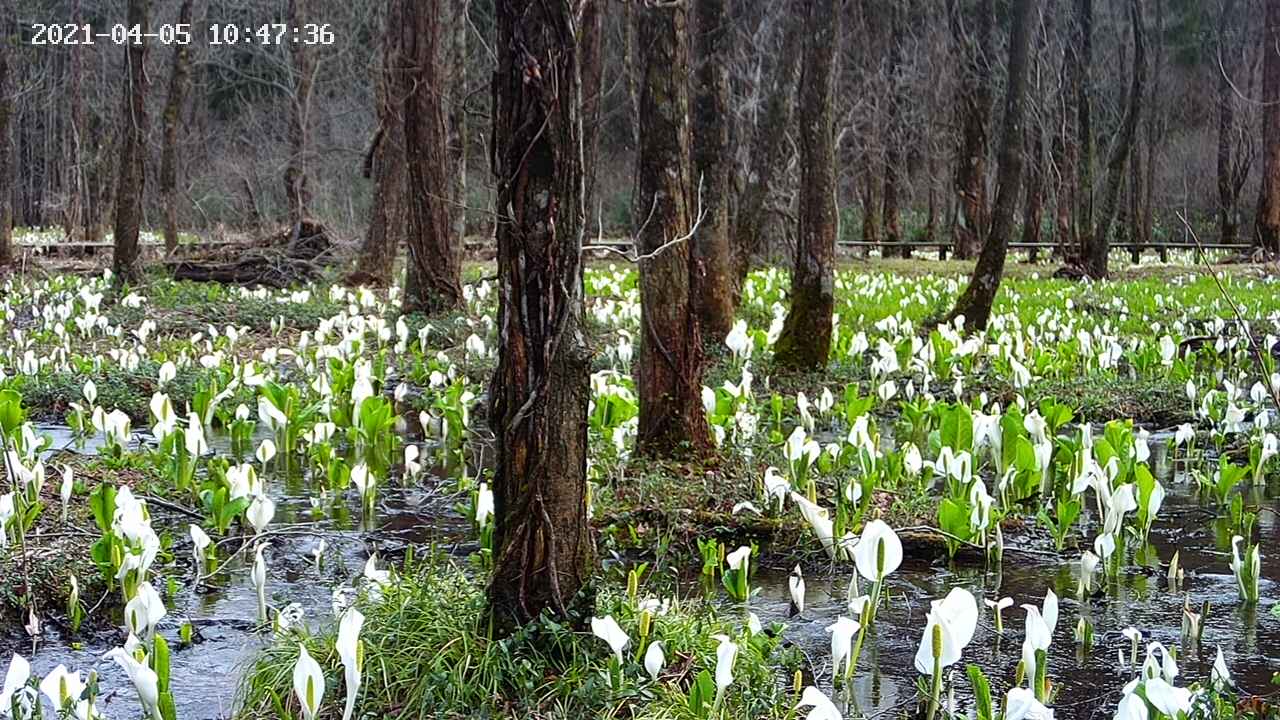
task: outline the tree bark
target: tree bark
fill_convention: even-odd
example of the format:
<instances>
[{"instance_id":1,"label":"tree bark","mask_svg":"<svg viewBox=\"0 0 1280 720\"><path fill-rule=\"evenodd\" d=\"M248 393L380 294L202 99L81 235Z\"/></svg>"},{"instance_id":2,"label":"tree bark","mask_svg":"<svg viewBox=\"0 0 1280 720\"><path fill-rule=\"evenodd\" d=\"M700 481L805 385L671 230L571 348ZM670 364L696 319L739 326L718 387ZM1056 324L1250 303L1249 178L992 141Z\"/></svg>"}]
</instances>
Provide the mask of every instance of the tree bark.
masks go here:
<instances>
[{"instance_id":1,"label":"tree bark","mask_svg":"<svg viewBox=\"0 0 1280 720\"><path fill-rule=\"evenodd\" d=\"M640 261L641 322L643 329L638 368L639 420L637 450L647 456L669 456L686 447L697 455L710 450L710 437L701 400L702 341L694 303L697 296L697 274L688 240L696 221L691 205L688 112L688 59L686 9L681 5L637 8L637 35L642 54L643 78L640 84L639 145L637 172L638 188L635 210L638 249L644 259Z\"/></svg>"},{"instance_id":2,"label":"tree bark","mask_svg":"<svg viewBox=\"0 0 1280 720\"><path fill-rule=\"evenodd\" d=\"M113 254L113 269L116 284L139 282L142 275L139 259L139 239L143 193L145 185L145 137L147 128L145 59L146 49L146 35L149 31L149 0L129 0L127 18L128 27L141 27L137 43L131 42L125 44L119 163L115 207Z\"/></svg>"},{"instance_id":3,"label":"tree bark","mask_svg":"<svg viewBox=\"0 0 1280 720\"><path fill-rule=\"evenodd\" d=\"M301 226L309 211L311 196L308 173L308 155L310 151L310 124L309 120L315 75L311 54L306 43L296 42L291 44L291 59L294 84L288 131L290 154L284 177L288 211L288 218L292 238L296 240L301 230ZM289 16L294 27L302 27L304 23L309 22L307 0L289 0Z\"/></svg>"},{"instance_id":4,"label":"tree bark","mask_svg":"<svg viewBox=\"0 0 1280 720\"><path fill-rule=\"evenodd\" d=\"M66 184L68 192L67 208L64 214L64 235L71 243L80 235L88 213L86 206L86 175L84 165L85 156L84 147L87 140L85 133L85 117L83 85L84 45L77 44L70 47L70 90L68 94L68 103L70 107L69 140ZM71 22L78 27L84 24L81 0L73 0L71 7Z\"/></svg>"},{"instance_id":5,"label":"tree bark","mask_svg":"<svg viewBox=\"0 0 1280 720\"><path fill-rule=\"evenodd\" d=\"M730 242L730 214L732 159L730 145L730 89L728 68L732 51L731 0L695 0L697 61L693 110L693 183L700 191L702 221L692 241L694 257L700 274L695 309L705 333L714 340L723 339L730 331L734 318L734 280Z\"/></svg>"},{"instance_id":6,"label":"tree bark","mask_svg":"<svg viewBox=\"0 0 1280 720\"><path fill-rule=\"evenodd\" d=\"M468 89L467 41L470 0L451 0L450 28L451 32L449 57L453 59L450 69L449 99L451 115L449 121L450 143L453 185L451 196L452 204L453 237L461 244L465 243L466 232L468 183L467 176L469 150L468 141L468 117L466 104Z\"/></svg>"},{"instance_id":7,"label":"tree bark","mask_svg":"<svg viewBox=\"0 0 1280 720\"><path fill-rule=\"evenodd\" d=\"M408 255L402 311L435 313L458 307L462 301L460 252L452 231L450 168L445 106L445 77L441 67L441 16L443 0L426 0L405 6L411 14L401 26L401 46L405 63L401 72L411 73L403 111L407 176L409 182L408 203L409 214Z\"/></svg>"},{"instance_id":8,"label":"tree bark","mask_svg":"<svg viewBox=\"0 0 1280 720\"><path fill-rule=\"evenodd\" d=\"M835 0L804 0L801 9L806 19L804 59L798 93L800 150L799 226L790 295L791 303L782 331L775 344L774 362L785 368L820 369L826 366L830 349L834 306L834 257L836 224L833 107L835 61L839 22L839 2Z\"/></svg>"},{"instance_id":9,"label":"tree bark","mask_svg":"<svg viewBox=\"0 0 1280 720\"><path fill-rule=\"evenodd\" d=\"M576 19L569 3L548 3L537 0L498 0L498 69L494 77L494 169L501 220L497 223L500 345L499 362L491 387L491 423L496 435L494 570L488 589L489 612L497 633L504 635L547 612L564 621L573 607L579 618L592 614L589 580L594 563L586 506L587 419L590 357L581 325L583 298L581 252L586 217L579 53Z\"/></svg>"},{"instance_id":10,"label":"tree bark","mask_svg":"<svg viewBox=\"0 0 1280 720\"><path fill-rule=\"evenodd\" d=\"M379 126L365 163L364 176L374 179L374 193L369 226L364 239L352 280L356 283L385 288L392 283L395 260L400 246L406 236L406 196L403 100L408 93L399 43L401 28L405 18L402 0L387 0L382 61L375 83L376 110Z\"/></svg>"},{"instance_id":11,"label":"tree bark","mask_svg":"<svg viewBox=\"0 0 1280 720\"><path fill-rule=\"evenodd\" d=\"M582 109L586 214L589 232L592 217L599 217L596 209L596 188L599 165L599 141L601 133L603 98L603 9L599 0L592 0L583 6L580 33L580 71L582 87Z\"/></svg>"},{"instance_id":12,"label":"tree bark","mask_svg":"<svg viewBox=\"0 0 1280 720\"><path fill-rule=\"evenodd\" d=\"M9 67L12 50L8 22L0 19L0 267L7 266L13 262L12 230L13 226L12 148L9 128L13 102L10 92Z\"/></svg>"},{"instance_id":13,"label":"tree bark","mask_svg":"<svg viewBox=\"0 0 1280 720\"><path fill-rule=\"evenodd\" d=\"M1265 26L1263 47L1263 100L1261 112L1263 116L1262 171L1260 192L1255 222L1254 245L1270 253L1280 252L1280 0L1266 0Z\"/></svg>"},{"instance_id":14,"label":"tree bark","mask_svg":"<svg viewBox=\"0 0 1280 720\"><path fill-rule=\"evenodd\" d=\"M1038 259L1039 245L1042 241L1043 234L1042 227L1044 211L1044 152L1043 133L1040 128L1035 128L1030 131L1033 138L1028 149L1031 161L1026 173L1026 184L1025 207L1023 222L1022 242L1031 246L1029 252L1029 260L1034 263Z\"/></svg>"},{"instance_id":15,"label":"tree bark","mask_svg":"<svg viewBox=\"0 0 1280 720\"><path fill-rule=\"evenodd\" d=\"M1132 152L1141 109L1145 74L1145 36L1142 25L1141 0L1130 0L1129 11L1132 26L1133 50L1133 60L1131 84L1121 125L1113 141L1107 164L1107 176L1102 208L1097 224L1091 231L1085 259L1085 272L1090 278L1099 279L1107 277L1111 228L1117 212L1121 187L1127 162Z\"/></svg>"},{"instance_id":16,"label":"tree bark","mask_svg":"<svg viewBox=\"0 0 1280 720\"><path fill-rule=\"evenodd\" d=\"M765 83L762 91L764 106L759 122L753 133L745 183L737 204L738 210L734 225L735 238L734 259L736 267L736 285L733 298L735 307L740 298L738 292L751 268L752 259L762 251L764 231L768 218L768 205L773 186L785 170L789 151L786 134L792 123L794 92L799 64L803 19L796 13L787 13L783 20L782 39L778 53L766 55Z\"/></svg>"},{"instance_id":17,"label":"tree bark","mask_svg":"<svg viewBox=\"0 0 1280 720\"><path fill-rule=\"evenodd\" d=\"M1094 227L1094 198L1093 183L1094 141L1091 112L1092 108L1093 10L1093 0L1077 0L1075 51L1074 76L1076 95L1076 171L1077 187L1075 193L1076 216L1074 222L1075 241L1083 256L1087 257L1089 252L1088 244Z\"/></svg>"},{"instance_id":18,"label":"tree bark","mask_svg":"<svg viewBox=\"0 0 1280 720\"><path fill-rule=\"evenodd\" d=\"M902 234L899 198L906 130L901 119L903 95L901 71L905 30L904 8L902 3L895 3L890 13L890 38L887 106L885 124L887 142L883 172L883 221L886 252L904 258L910 257L910 248Z\"/></svg>"},{"instance_id":19,"label":"tree bark","mask_svg":"<svg viewBox=\"0 0 1280 720\"><path fill-rule=\"evenodd\" d=\"M159 189L164 210L164 236L166 253L173 253L178 247L177 197L176 193L178 168L177 140L180 122L180 116L189 84L190 74L190 57L188 45L175 43L167 97L163 117L164 133L159 185ZM190 25L194 0L183 0L179 10L179 23Z\"/></svg>"},{"instance_id":20,"label":"tree bark","mask_svg":"<svg viewBox=\"0 0 1280 720\"><path fill-rule=\"evenodd\" d=\"M991 0L960 0L953 5L951 16L954 38L965 59L955 105L960 116L956 122L961 128L961 140L957 160L956 191L961 210L955 238L955 257L960 258L973 258L983 245L983 233L987 227L988 219L986 173L992 106L992 83L990 68L994 14Z\"/></svg>"},{"instance_id":21,"label":"tree bark","mask_svg":"<svg viewBox=\"0 0 1280 720\"><path fill-rule=\"evenodd\" d=\"M1038 0L1014 0L1009 49L1008 81L1005 100L1005 116L999 152L996 194L991 227L976 265L973 277L948 318L952 319L963 316L967 330L984 329L989 321L992 306L1001 281L1019 195L1023 161L1023 146L1029 47L1033 20L1038 10Z\"/></svg>"}]
</instances>

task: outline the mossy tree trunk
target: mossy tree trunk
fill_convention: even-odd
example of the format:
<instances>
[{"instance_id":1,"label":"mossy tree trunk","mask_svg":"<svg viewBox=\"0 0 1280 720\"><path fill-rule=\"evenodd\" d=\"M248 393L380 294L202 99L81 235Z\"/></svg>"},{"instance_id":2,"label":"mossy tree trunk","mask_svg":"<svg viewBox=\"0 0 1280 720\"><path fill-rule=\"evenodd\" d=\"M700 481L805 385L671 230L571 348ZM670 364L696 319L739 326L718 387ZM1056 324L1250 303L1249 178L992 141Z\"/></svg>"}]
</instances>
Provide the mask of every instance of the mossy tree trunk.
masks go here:
<instances>
[{"instance_id":1,"label":"mossy tree trunk","mask_svg":"<svg viewBox=\"0 0 1280 720\"><path fill-rule=\"evenodd\" d=\"M399 43L401 26L404 21L403 0L389 0L386 4L382 60L375 84L376 110L379 126L363 168L364 176L373 180L374 190L369 223L352 280L357 283L378 287L388 287L392 281L395 260L400 246L406 236L406 195L403 99L407 93Z\"/></svg>"},{"instance_id":2,"label":"mossy tree trunk","mask_svg":"<svg viewBox=\"0 0 1280 720\"><path fill-rule=\"evenodd\" d=\"M1024 160L1024 127L1030 37L1033 31L1032 23L1038 11L1038 0L1014 0L1011 23L1008 72L1003 125L998 161L997 192L992 215L992 224L970 282L949 317L963 316L966 328L971 330L986 328L993 303L1001 281L1018 201Z\"/></svg>"},{"instance_id":3,"label":"mossy tree trunk","mask_svg":"<svg viewBox=\"0 0 1280 720\"><path fill-rule=\"evenodd\" d=\"M405 143L405 159L408 181L408 259L402 308L406 312L437 313L457 307L462 303L460 248L456 238L450 200L453 187L450 177L451 168L445 102L446 95L445 74L442 69L442 13L444 0L423 0L404 5L409 14L401 25L402 72L409 73L403 112Z\"/></svg>"},{"instance_id":4,"label":"mossy tree trunk","mask_svg":"<svg viewBox=\"0 0 1280 720\"><path fill-rule=\"evenodd\" d=\"M583 294L581 254L586 218L579 53L576 18L568 3L548 3L537 0L499 0L497 7L498 70L494 76L494 163L500 219L497 224L500 346L499 363L492 382L490 421L496 436L494 571L488 589L489 610L496 629L504 634L547 611L563 620L576 605L580 617L591 613L589 583L594 564L594 551L589 534L586 501L587 412L589 399L589 354L581 325Z\"/></svg>"},{"instance_id":5,"label":"mossy tree trunk","mask_svg":"<svg viewBox=\"0 0 1280 720\"><path fill-rule=\"evenodd\" d=\"M994 13L992 0L956 0L951 9L952 36L964 60L956 99L957 123L961 129L960 144L957 154L956 191L961 210L955 232L954 252L957 258L973 258L982 246L989 217L986 182L993 81L990 70Z\"/></svg>"},{"instance_id":6,"label":"mossy tree trunk","mask_svg":"<svg viewBox=\"0 0 1280 720\"><path fill-rule=\"evenodd\" d=\"M778 52L767 54L763 61L765 65L764 107L759 123L752 136L747 175L737 206L737 216L733 225L734 234L735 290L733 299L736 306L740 299L739 291L751 267L752 258L761 252L765 227L768 221L768 204L773 186L785 170L790 150L786 131L791 125L794 106L794 96L804 24L798 13L787 13L782 20L782 37Z\"/></svg>"},{"instance_id":7,"label":"mossy tree trunk","mask_svg":"<svg viewBox=\"0 0 1280 720\"><path fill-rule=\"evenodd\" d=\"M732 161L730 142L731 111L730 106L729 64L733 47L732 0L695 0L696 24L695 32L697 52L693 112L693 186L700 189L702 221L693 239L693 251L700 275L694 305L705 335L714 340L724 339L733 325L735 304L734 297L735 279L733 272L730 239L730 204Z\"/></svg>"},{"instance_id":8,"label":"mossy tree trunk","mask_svg":"<svg viewBox=\"0 0 1280 720\"><path fill-rule=\"evenodd\" d=\"M291 44L290 50L293 80L293 89L288 132L290 154L284 176L289 222L292 238L296 240L309 210L311 196L308 173L308 155L310 151L310 123L309 119L316 71L309 47L305 43L297 42ZM307 0L290 0L289 7L290 22L296 27L302 27L305 23L314 21L309 17Z\"/></svg>"},{"instance_id":9,"label":"mossy tree trunk","mask_svg":"<svg viewBox=\"0 0 1280 720\"><path fill-rule=\"evenodd\" d=\"M123 94L120 139L120 151L116 190L113 253L113 269L116 283L136 283L142 276L139 260L139 240L143 192L145 185L145 140L147 125L145 60L149 10L149 0L128 0L127 25L142 28L136 43L127 43L124 48Z\"/></svg>"},{"instance_id":10,"label":"mossy tree trunk","mask_svg":"<svg viewBox=\"0 0 1280 720\"><path fill-rule=\"evenodd\" d=\"M643 455L668 456L688 449L697 455L711 450L710 436L700 395L703 364L701 333L695 308L697 274L689 239L696 234L690 182L687 9L681 4L637 8L637 36L642 58L636 200L632 217L638 226L636 242L639 254L642 335L638 367L639 422L637 448Z\"/></svg>"},{"instance_id":11,"label":"mossy tree trunk","mask_svg":"<svg viewBox=\"0 0 1280 720\"><path fill-rule=\"evenodd\" d=\"M806 17L804 58L798 92L800 155L799 222L794 267L791 280L790 307L781 333L775 345L775 362L783 367L799 369L821 369L827 364L831 341L834 305L834 257L836 228L833 100L836 50L839 33L839 2L835 0L805 0L799 9Z\"/></svg>"},{"instance_id":12,"label":"mossy tree trunk","mask_svg":"<svg viewBox=\"0 0 1280 720\"><path fill-rule=\"evenodd\" d=\"M187 44L175 44L174 48L167 96L163 118L163 146L159 182L159 189L164 210L164 237L166 253L173 253L178 248L178 225L177 216L178 208L177 189L178 159L177 144L181 113L190 81L190 54ZM194 0L183 0L179 10L179 24L191 25Z\"/></svg>"},{"instance_id":13,"label":"mossy tree trunk","mask_svg":"<svg viewBox=\"0 0 1280 720\"><path fill-rule=\"evenodd\" d=\"M1255 225L1254 245L1270 253L1280 252L1280 0L1266 0L1264 39L1262 45L1264 53L1263 68L1263 114L1262 173Z\"/></svg>"}]
</instances>

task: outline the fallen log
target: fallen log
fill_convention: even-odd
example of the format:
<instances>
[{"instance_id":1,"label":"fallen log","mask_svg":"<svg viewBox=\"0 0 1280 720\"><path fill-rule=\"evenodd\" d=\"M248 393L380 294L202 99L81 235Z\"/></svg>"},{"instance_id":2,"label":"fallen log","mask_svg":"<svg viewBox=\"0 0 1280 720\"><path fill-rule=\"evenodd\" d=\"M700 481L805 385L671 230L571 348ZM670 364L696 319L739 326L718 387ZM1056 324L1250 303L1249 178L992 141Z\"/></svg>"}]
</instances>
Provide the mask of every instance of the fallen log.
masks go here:
<instances>
[{"instance_id":1,"label":"fallen log","mask_svg":"<svg viewBox=\"0 0 1280 720\"><path fill-rule=\"evenodd\" d=\"M166 261L166 266L174 279L251 286L281 288L318 279L322 274L336 247L324 226L313 220L304 220L295 236L292 227L284 228L257 243L237 246L233 250L226 248L205 255L177 258Z\"/></svg>"}]
</instances>

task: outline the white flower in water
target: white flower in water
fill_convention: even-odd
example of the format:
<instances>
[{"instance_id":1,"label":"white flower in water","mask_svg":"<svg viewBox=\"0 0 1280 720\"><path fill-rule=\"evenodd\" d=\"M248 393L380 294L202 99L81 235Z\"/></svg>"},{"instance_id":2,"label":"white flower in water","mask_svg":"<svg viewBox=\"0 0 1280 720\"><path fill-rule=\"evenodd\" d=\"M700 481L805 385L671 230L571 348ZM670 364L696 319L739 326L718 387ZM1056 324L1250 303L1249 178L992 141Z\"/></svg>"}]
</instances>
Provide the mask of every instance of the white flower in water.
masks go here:
<instances>
[{"instance_id":1,"label":"white flower in water","mask_svg":"<svg viewBox=\"0 0 1280 720\"><path fill-rule=\"evenodd\" d=\"M1217 650L1216 657L1211 669L1211 682L1214 687L1220 690L1234 685L1220 646Z\"/></svg>"},{"instance_id":2,"label":"white flower in water","mask_svg":"<svg viewBox=\"0 0 1280 720\"><path fill-rule=\"evenodd\" d=\"M730 553L726 557L726 561L730 569L737 571L743 571L747 569L751 552L750 546L742 546Z\"/></svg>"},{"instance_id":3,"label":"white flower in water","mask_svg":"<svg viewBox=\"0 0 1280 720\"><path fill-rule=\"evenodd\" d=\"M359 637L365 618L359 610L353 607L344 613L340 622L336 645L343 666L346 689L346 702L343 714L343 720L351 720L362 679L362 666L363 654L360 644Z\"/></svg>"},{"instance_id":4,"label":"white flower in water","mask_svg":"<svg viewBox=\"0 0 1280 720\"><path fill-rule=\"evenodd\" d=\"M85 683L81 680L79 671L69 672L65 665L59 664L42 679L39 686L40 690L58 710L70 707L74 709L78 717L87 717L87 702L79 700L85 688ZM84 714L80 712L82 706L85 710Z\"/></svg>"},{"instance_id":5,"label":"white flower in water","mask_svg":"<svg viewBox=\"0 0 1280 720\"><path fill-rule=\"evenodd\" d=\"M827 627L826 631L831 633L831 645L833 672L837 677L843 673L846 678L852 671L852 644L854 635L859 631L860 625L857 621L840 615L834 624Z\"/></svg>"},{"instance_id":6,"label":"white flower in water","mask_svg":"<svg viewBox=\"0 0 1280 720\"><path fill-rule=\"evenodd\" d=\"M258 606L258 619L260 623L265 623L268 619L266 597L267 568L264 553L267 543L257 543L255 550L255 557L251 572L251 578L255 588Z\"/></svg>"},{"instance_id":7,"label":"white flower in water","mask_svg":"<svg viewBox=\"0 0 1280 720\"><path fill-rule=\"evenodd\" d=\"M800 566L797 564L789 576L788 583L792 607L795 613L803 613L805 604L805 584Z\"/></svg>"},{"instance_id":8,"label":"white flower in water","mask_svg":"<svg viewBox=\"0 0 1280 720\"><path fill-rule=\"evenodd\" d=\"M804 689L796 710L806 707L812 708L805 716L805 720L842 720L842 716L839 710L831 700L820 690L813 686L809 686Z\"/></svg>"},{"instance_id":9,"label":"white flower in water","mask_svg":"<svg viewBox=\"0 0 1280 720\"><path fill-rule=\"evenodd\" d=\"M414 444L407 444L404 449L404 459L405 473L409 478L413 478L420 474L422 470L422 466L418 459L420 456L420 450L418 446Z\"/></svg>"},{"instance_id":10,"label":"white flower in water","mask_svg":"<svg viewBox=\"0 0 1280 720\"><path fill-rule=\"evenodd\" d=\"M255 455L259 462L265 465L275 457L277 450L275 443L269 438L265 438L261 443L256 450Z\"/></svg>"},{"instance_id":11,"label":"white flower in water","mask_svg":"<svg viewBox=\"0 0 1280 720\"><path fill-rule=\"evenodd\" d=\"M1182 714L1190 713L1192 696L1188 689L1174 687L1161 678L1150 678L1143 683L1143 688L1147 701L1160 712L1170 718L1175 718Z\"/></svg>"},{"instance_id":12,"label":"white flower in water","mask_svg":"<svg viewBox=\"0 0 1280 720\"><path fill-rule=\"evenodd\" d=\"M209 536L197 525L191 524L189 527L189 534L193 544L192 552L196 567L197 578L202 574L207 550L212 542Z\"/></svg>"},{"instance_id":13,"label":"white flower in water","mask_svg":"<svg viewBox=\"0 0 1280 720\"><path fill-rule=\"evenodd\" d=\"M1052 710L1038 701L1032 691L1021 687L1014 687L1009 690L1006 696L1004 720L1053 720L1054 714Z\"/></svg>"},{"instance_id":14,"label":"white flower in water","mask_svg":"<svg viewBox=\"0 0 1280 720\"><path fill-rule=\"evenodd\" d=\"M776 499L778 506L778 512L782 511L787 496L790 490L790 484L779 472L775 467L768 467L765 472L764 483L766 496L771 499Z\"/></svg>"},{"instance_id":15,"label":"white flower in water","mask_svg":"<svg viewBox=\"0 0 1280 720\"><path fill-rule=\"evenodd\" d=\"M246 511L246 516L254 530L256 534L261 534L275 516L275 503L267 495L255 495Z\"/></svg>"},{"instance_id":16,"label":"white flower in water","mask_svg":"<svg viewBox=\"0 0 1280 720\"><path fill-rule=\"evenodd\" d=\"M74 476L72 468L63 464L62 472L62 476L59 493L62 509L62 518L65 523L68 514L69 504L74 487Z\"/></svg>"},{"instance_id":17,"label":"white flower in water","mask_svg":"<svg viewBox=\"0 0 1280 720\"><path fill-rule=\"evenodd\" d=\"M25 687L31 675L29 662L22 656L15 653L11 658L3 683L0 687L0 713L8 713L12 707L15 694Z\"/></svg>"},{"instance_id":18,"label":"white flower in water","mask_svg":"<svg viewBox=\"0 0 1280 720\"><path fill-rule=\"evenodd\" d=\"M175 379L176 375L176 367L172 361L166 361L160 366L158 374L158 384L162 386Z\"/></svg>"},{"instance_id":19,"label":"white flower in water","mask_svg":"<svg viewBox=\"0 0 1280 720\"><path fill-rule=\"evenodd\" d=\"M106 654L103 658L112 660L125 671L131 682L134 686L145 714L152 720L161 720L162 716L159 708L159 694L158 677L152 669L139 661L125 649L117 647Z\"/></svg>"},{"instance_id":20,"label":"white flower in water","mask_svg":"<svg viewBox=\"0 0 1280 720\"><path fill-rule=\"evenodd\" d=\"M477 526L481 528L486 527L493 517L494 511L494 499L493 494L486 482L481 482L477 490L477 497L475 511L475 521Z\"/></svg>"},{"instance_id":21,"label":"white flower in water","mask_svg":"<svg viewBox=\"0 0 1280 720\"><path fill-rule=\"evenodd\" d=\"M293 674L293 687L300 704L304 720L313 720L317 715L325 690L325 683L322 671L318 664L309 654L304 645L299 644L299 657L294 667Z\"/></svg>"},{"instance_id":22,"label":"white flower in water","mask_svg":"<svg viewBox=\"0 0 1280 720\"><path fill-rule=\"evenodd\" d=\"M1114 720L1148 720L1149 714L1146 702L1140 696L1135 693L1128 693L1122 699L1118 705Z\"/></svg>"},{"instance_id":23,"label":"white flower in water","mask_svg":"<svg viewBox=\"0 0 1280 720\"><path fill-rule=\"evenodd\" d=\"M976 601L971 594L961 588L956 588L942 601L935 601L927 615L927 624L915 657L915 666L918 672L928 675L933 672L935 663L945 668L959 661L963 650L971 640L977 622L977 610Z\"/></svg>"},{"instance_id":24,"label":"white flower in water","mask_svg":"<svg viewBox=\"0 0 1280 720\"><path fill-rule=\"evenodd\" d=\"M167 611L161 598L149 582L141 582L138 587L134 598L127 603L124 613L127 627L131 633L145 640L149 640L153 637L157 624L167 615Z\"/></svg>"},{"instance_id":25,"label":"white flower in water","mask_svg":"<svg viewBox=\"0 0 1280 720\"><path fill-rule=\"evenodd\" d=\"M651 643L646 651L643 664L646 671L649 675L652 681L656 681L665 664L665 658L661 641L656 640Z\"/></svg>"},{"instance_id":26,"label":"white flower in water","mask_svg":"<svg viewBox=\"0 0 1280 720\"><path fill-rule=\"evenodd\" d=\"M896 571L901 564L903 557L903 548L897 534L883 521L876 519L867 523L857 545L853 548L853 556L859 575L871 582L877 582Z\"/></svg>"},{"instance_id":27,"label":"white flower in water","mask_svg":"<svg viewBox=\"0 0 1280 720\"><path fill-rule=\"evenodd\" d=\"M621 628L610 614L603 618L593 617L590 622L593 634L607 643L614 654L619 664L623 662L622 650L630 643L630 638Z\"/></svg>"},{"instance_id":28,"label":"white flower in water","mask_svg":"<svg viewBox=\"0 0 1280 720\"><path fill-rule=\"evenodd\" d=\"M724 692L733 681L732 671L739 647L724 635L718 634L713 637L719 641L716 653L717 657L717 662L714 675L717 691L715 706L718 707L723 697Z\"/></svg>"}]
</instances>

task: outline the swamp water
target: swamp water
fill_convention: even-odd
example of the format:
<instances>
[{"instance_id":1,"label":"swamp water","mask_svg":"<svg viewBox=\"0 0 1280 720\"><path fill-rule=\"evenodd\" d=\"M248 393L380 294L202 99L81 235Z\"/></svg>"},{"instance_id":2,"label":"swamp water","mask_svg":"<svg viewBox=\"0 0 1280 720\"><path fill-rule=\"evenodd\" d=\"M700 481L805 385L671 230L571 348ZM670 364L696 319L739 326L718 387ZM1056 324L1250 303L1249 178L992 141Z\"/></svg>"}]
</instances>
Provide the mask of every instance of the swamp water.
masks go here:
<instances>
[{"instance_id":1,"label":"swamp water","mask_svg":"<svg viewBox=\"0 0 1280 720\"><path fill-rule=\"evenodd\" d=\"M1252 610L1240 607L1230 566L1230 542L1211 509L1197 503L1190 483L1174 476L1164 455L1166 437L1152 435L1152 467L1170 492L1149 539L1155 555L1166 565L1176 549L1186 576L1177 592L1170 591L1164 568L1131 563L1107 589L1082 603L1077 600L1074 556L1020 550L1010 538L1000 570L908 559L885 583L888 599L865 643L851 691L834 691L830 685L830 636L824 629L845 613L851 564L823 574L808 573L805 613L790 619L787 573L762 570L751 581L758 591L748 606L766 625L775 620L786 622L785 640L803 650L823 687L850 716L892 718L911 711L917 698L914 660L929 603L958 585L972 591L979 601L1012 596L1016 605L1004 611L1004 635L996 634L990 611L984 607L976 634L950 675L960 712L968 710L966 662L980 665L1002 697L1020 657L1024 602L1039 606L1048 587L1061 597L1060 617L1049 654L1049 677L1058 692L1052 705L1059 720L1111 718L1122 688L1138 671L1118 661L1118 649L1128 658L1130 643L1120 632L1131 625L1143 633L1140 663L1148 641L1178 649L1179 686L1207 677L1218 647L1222 648L1234 679L1244 692L1269 693L1271 675L1280 668L1280 620L1269 612L1280 585L1280 519L1276 511L1277 487L1246 489L1248 501L1262 506L1257 523L1262 557L1261 604ZM358 501L340 508L337 517L316 518L301 482L266 474L277 510L270 534L268 595L273 608L297 602L312 625L331 622L332 591L358 576L371 551L393 560L410 545L436 544L461 556L475 549L467 523L448 507L450 499L428 489L380 487L377 514L362 530ZM231 716L240 673L267 636L255 633L257 605L245 551L198 592L182 586L160 628L172 648L172 686L180 720L215 720ZM0 658L17 651L26 654L39 675L62 663L73 669L98 671L101 694L98 708L108 720L128 720L139 715L133 688L121 669L100 657L125 639L122 629L87 634L74 646L50 624L34 653L20 626L0 626ZM1211 603L1199 647L1184 647L1181 639L1184 600L1197 613L1205 601ZM1081 614L1093 620L1095 634L1093 651L1082 654L1072 635ZM195 627L196 641L190 648L179 645L179 629L185 617ZM45 427L58 448L71 444L65 428ZM328 548L319 570L312 555L322 539ZM210 438L214 451L227 452L225 439Z\"/></svg>"}]
</instances>

